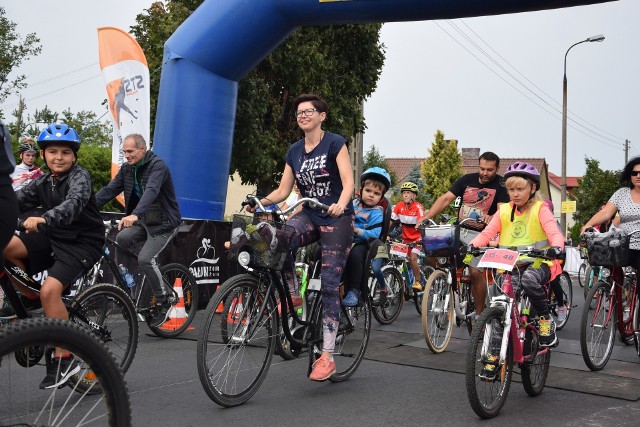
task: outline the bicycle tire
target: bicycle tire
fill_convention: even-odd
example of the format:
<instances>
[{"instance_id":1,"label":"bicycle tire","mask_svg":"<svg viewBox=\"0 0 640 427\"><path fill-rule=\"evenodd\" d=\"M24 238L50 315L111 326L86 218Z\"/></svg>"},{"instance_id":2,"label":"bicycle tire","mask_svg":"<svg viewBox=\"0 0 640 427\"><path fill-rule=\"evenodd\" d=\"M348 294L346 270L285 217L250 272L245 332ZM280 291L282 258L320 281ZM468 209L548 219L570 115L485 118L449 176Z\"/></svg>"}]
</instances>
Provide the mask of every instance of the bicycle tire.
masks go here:
<instances>
[{"instance_id":1,"label":"bicycle tire","mask_svg":"<svg viewBox=\"0 0 640 427\"><path fill-rule=\"evenodd\" d=\"M105 345L79 325L58 319L44 318L34 318L15 322L0 329L0 424L38 425L42 424L63 425L83 425L92 421L91 425L102 425L107 424L114 427L131 426L131 410L127 388L122 372ZM102 390L102 396L93 396L83 393L71 386L58 389L39 390L38 384L44 375L42 364L27 369L16 363L8 356L27 348L57 346L67 349L84 366L95 374Z\"/></svg>"},{"instance_id":2,"label":"bicycle tire","mask_svg":"<svg viewBox=\"0 0 640 427\"><path fill-rule=\"evenodd\" d=\"M634 313L632 321L632 326L634 331L634 338L633 336L636 353L640 358L640 293L636 293L636 301L634 309Z\"/></svg>"},{"instance_id":3,"label":"bicycle tire","mask_svg":"<svg viewBox=\"0 0 640 427\"><path fill-rule=\"evenodd\" d=\"M24 348L16 350L14 354L16 361L23 367L29 367L37 365L45 354L45 348L41 346L35 346L33 347Z\"/></svg>"},{"instance_id":4,"label":"bicycle tire","mask_svg":"<svg viewBox=\"0 0 640 427\"><path fill-rule=\"evenodd\" d=\"M616 327L616 313L615 296L610 293L608 283L600 281L592 288L587 296L583 310L581 322L580 337L581 354L585 363L590 370L595 371L599 371L605 367L610 357L613 350ZM591 301L596 300L595 308L591 309ZM596 331L594 324L598 328Z\"/></svg>"},{"instance_id":5,"label":"bicycle tire","mask_svg":"<svg viewBox=\"0 0 640 427\"><path fill-rule=\"evenodd\" d=\"M465 321L467 328L467 330L470 337L473 329L473 324L472 319L468 316L476 311L475 301L471 289L471 283L467 283L460 287L460 294L459 296L461 304L466 302L465 307L464 316L465 314Z\"/></svg>"},{"instance_id":6,"label":"bicycle tire","mask_svg":"<svg viewBox=\"0 0 640 427\"><path fill-rule=\"evenodd\" d=\"M586 273L587 263L583 262L580 266L578 272L578 282L580 287L585 287L586 280L587 276Z\"/></svg>"},{"instance_id":7,"label":"bicycle tire","mask_svg":"<svg viewBox=\"0 0 640 427\"><path fill-rule=\"evenodd\" d=\"M634 289L636 285L635 281L628 280L625 276L621 289L621 293L622 299L621 304L623 311L623 326L624 334L619 333L618 335L620 342L626 345L634 344L634 335L633 331L629 329L633 319L632 300Z\"/></svg>"},{"instance_id":8,"label":"bicycle tire","mask_svg":"<svg viewBox=\"0 0 640 427\"><path fill-rule=\"evenodd\" d=\"M372 312L373 316L379 324L386 325L393 323L399 317L404 303L403 290L403 280L401 274L394 265L386 265L382 270L385 280L388 292L386 303L382 306L378 304L372 304ZM375 299L378 293L375 278L371 278L372 285L370 286L372 298Z\"/></svg>"},{"instance_id":9,"label":"bicycle tire","mask_svg":"<svg viewBox=\"0 0 640 427\"><path fill-rule=\"evenodd\" d=\"M448 280L448 276L447 272L440 270L436 270L430 277L426 285L424 291L427 296L422 302L422 323L425 342L429 348L434 353L440 353L445 350L450 340L455 320L454 301L454 295Z\"/></svg>"},{"instance_id":10,"label":"bicycle tire","mask_svg":"<svg viewBox=\"0 0 640 427\"><path fill-rule=\"evenodd\" d=\"M523 351L524 356L536 353L534 358L521 364L521 377L523 386L526 393L530 396L539 396L543 391L545 386L549 368L551 353L550 349L546 349L541 355L540 350L538 334L527 328L525 335L525 341Z\"/></svg>"},{"instance_id":11,"label":"bicycle tire","mask_svg":"<svg viewBox=\"0 0 640 427\"><path fill-rule=\"evenodd\" d=\"M509 339L506 357L499 376L495 381L490 382L482 380L478 375L483 368L482 349L486 329L495 327L492 325L503 327L503 310L498 307L488 307L483 311L474 328L466 354L466 362L465 379L468 399L472 408L476 414L482 418L492 418L498 415L507 398L513 374L513 347Z\"/></svg>"},{"instance_id":12,"label":"bicycle tire","mask_svg":"<svg viewBox=\"0 0 640 427\"><path fill-rule=\"evenodd\" d=\"M593 286L594 285L593 281L595 280L593 272L593 267L592 269L591 265L587 265L585 269L585 280L583 283L583 290L585 301L586 301L588 293Z\"/></svg>"},{"instance_id":13,"label":"bicycle tire","mask_svg":"<svg viewBox=\"0 0 640 427\"><path fill-rule=\"evenodd\" d=\"M84 327L90 331L109 348L121 370L126 373L132 362L137 350L138 336L138 326L135 308L129 296L118 286L105 283L99 283L85 289L73 300L69 311L71 321ZM78 383L78 389L89 389L95 381L92 375L84 377L78 377L71 380ZM99 387L92 387L95 392L99 392Z\"/></svg>"},{"instance_id":14,"label":"bicycle tire","mask_svg":"<svg viewBox=\"0 0 640 427\"><path fill-rule=\"evenodd\" d=\"M161 325L154 327L150 325L151 320L148 316L145 320L148 326L155 335L165 338L173 338L180 335L189 328L196 314L198 308L199 298L198 286L196 280L187 267L178 263L170 263L161 267L161 273L166 286L173 287L177 278L181 279L182 290L184 303L184 309L186 316L183 321L173 321L174 323L169 326L170 320ZM145 293L145 287L151 290L145 276L142 287L141 293ZM180 316L180 308L176 306L179 300L173 306L174 311Z\"/></svg>"},{"instance_id":15,"label":"bicycle tire","mask_svg":"<svg viewBox=\"0 0 640 427\"><path fill-rule=\"evenodd\" d=\"M200 382L210 399L221 406L230 407L240 405L249 400L258 390L266 377L274 354L277 330L277 308L271 298L265 303L266 313L261 313L259 309L265 298L261 285L256 277L249 274L241 274L226 281L217 290L207 306L200 328L197 343L197 364ZM251 336L246 335L253 324L257 328ZM229 304L229 309L224 309L225 304ZM230 377L234 377L232 381L228 381Z\"/></svg>"},{"instance_id":16,"label":"bicycle tire","mask_svg":"<svg viewBox=\"0 0 640 427\"><path fill-rule=\"evenodd\" d=\"M426 284L429 278L436 270L429 265L420 265L421 275L421 282ZM423 288L423 292L413 292L413 299L416 310L420 316L422 313L422 303L425 290Z\"/></svg>"},{"instance_id":17,"label":"bicycle tire","mask_svg":"<svg viewBox=\"0 0 640 427\"><path fill-rule=\"evenodd\" d=\"M356 371L363 359L368 345L371 327L371 303L370 298L364 298L358 306L350 307L341 306L339 324L340 324L336 338L333 356L336 367L336 373L329 377L329 381L334 382L341 382L350 378ZM315 323L319 328L320 337L322 337L322 311L320 308L317 312L318 318ZM320 352L315 355L319 356Z\"/></svg>"},{"instance_id":18,"label":"bicycle tire","mask_svg":"<svg viewBox=\"0 0 640 427\"><path fill-rule=\"evenodd\" d=\"M556 325L556 330L561 330L568 322L570 316L572 305L573 292L572 287L572 282L570 276L567 272L562 272L559 279L563 294L564 303L566 308L566 316L563 322L559 322L557 319L557 314L556 310L557 306L557 300L553 299L551 302L553 307L551 311L555 319Z\"/></svg>"}]
</instances>

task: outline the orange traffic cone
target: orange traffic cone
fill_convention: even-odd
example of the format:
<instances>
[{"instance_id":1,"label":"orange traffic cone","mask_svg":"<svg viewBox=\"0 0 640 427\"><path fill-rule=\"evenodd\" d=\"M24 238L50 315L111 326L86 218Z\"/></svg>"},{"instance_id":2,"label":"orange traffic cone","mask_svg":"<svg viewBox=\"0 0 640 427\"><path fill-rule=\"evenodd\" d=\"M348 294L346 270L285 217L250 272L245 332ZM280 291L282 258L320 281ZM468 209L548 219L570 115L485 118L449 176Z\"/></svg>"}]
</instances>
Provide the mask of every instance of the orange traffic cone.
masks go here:
<instances>
[{"instance_id":1,"label":"orange traffic cone","mask_svg":"<svg viewBox=\"0 0 640 427\"><path fill-rule=\"evenodd\" d=\"M227 322L230 323L237 324L239 318L243 317L243 313L244 307L243 309L242 295L239 295L234 298L227 314ZM241 323L246 325L246 318L242 318Z\"/></svg>"},{"instance_id":2,"label":"orange traffic cone","mask_svg":"<svg viewBox=\"0 0 640 427\"><path fill-rule=\"evenodd\" d=\"M167 321L158 329L170 331L174 331L183 326L187 317L188 317L185 309L182 285L182 278L176 277L174 284L174 288L179 298L178 303L170 308ZM186 330L193 330L195 327L189 326Z\"/></svg>"}]
</instances>

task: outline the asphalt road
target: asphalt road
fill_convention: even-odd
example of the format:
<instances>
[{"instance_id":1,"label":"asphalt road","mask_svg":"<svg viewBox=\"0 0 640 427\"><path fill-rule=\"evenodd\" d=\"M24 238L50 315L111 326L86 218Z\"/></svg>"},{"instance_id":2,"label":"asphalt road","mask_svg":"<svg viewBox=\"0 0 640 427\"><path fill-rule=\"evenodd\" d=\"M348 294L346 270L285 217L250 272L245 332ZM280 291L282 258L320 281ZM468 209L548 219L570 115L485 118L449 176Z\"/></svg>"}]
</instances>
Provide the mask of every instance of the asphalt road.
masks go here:
<instances>
[{"instance_id":1,"label":"asphalt road","mask_svg":"<svg viewBox=\"0 0 640 427\"><path fill-rule=\"evenodd\" d=\"M640 361L632 346L617 345L609 365L599 373L590 373L582 361L579 350L579 321L583 299L581 289L574 279L574 307L567 327L559 332L561 343L552 355L548 386L540 396L533 398L527 396L519 382L519 375L515 375L507 401L499 416L488 422L480 420L472 410L467 400L463 374L460 368L468 338L467 329L457 328L449 348L443 354L433 355L424 345L420 320L411 302L405 305L398 321L392 325L382 327L373 321L373 331L367 355L360 368L350 380L339 384L310 382L306 377L307 357L285 362L276 355L264 385L248 403L234 408L222 408L210 400L202 389L197 373L195 340L202 312L195 320L196 331L187 332L181 339L164 340L150 335L145 325L141 324L141 335L137 355L126 376L133 409L134 426L156 425L161 426L232 425L245 426L298 425L325 426L348 425L352 426L403 425L512 425L516 423L577 426L637 425L640 418Z\"/></svg>"}]
</instances>

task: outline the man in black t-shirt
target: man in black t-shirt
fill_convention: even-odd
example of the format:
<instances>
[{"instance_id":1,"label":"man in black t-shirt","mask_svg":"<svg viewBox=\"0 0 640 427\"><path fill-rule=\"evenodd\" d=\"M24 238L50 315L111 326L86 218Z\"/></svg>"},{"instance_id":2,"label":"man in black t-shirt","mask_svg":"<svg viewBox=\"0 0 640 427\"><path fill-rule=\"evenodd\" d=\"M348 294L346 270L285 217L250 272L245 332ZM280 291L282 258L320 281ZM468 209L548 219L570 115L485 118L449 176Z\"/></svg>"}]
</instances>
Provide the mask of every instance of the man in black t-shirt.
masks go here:
<instances>
[{"instance_id":1,"label":"man in black t-shirt","mask_svg":"<svg viewBox=\"0 0 640 427\"><path fill-rule=\"evenodd\" d=\"M499 165L499 158L494 152L484 152L479 159L479 169L478 173L467 174L458 179L447 192L438 198L425 214L424 220L433 219L452 203L456 197L461 197L462 202L459 211L459 219L474 218L483 224L489 223L492 215L496 213L498 204L510 202L506 189L502 184L502 177L497 172ZM472 290L476 305L476 314L480 314L485 307L486 291L486 281L481 271L471 268L471 276L473 285Z\"/></svg>"}]
</instances>

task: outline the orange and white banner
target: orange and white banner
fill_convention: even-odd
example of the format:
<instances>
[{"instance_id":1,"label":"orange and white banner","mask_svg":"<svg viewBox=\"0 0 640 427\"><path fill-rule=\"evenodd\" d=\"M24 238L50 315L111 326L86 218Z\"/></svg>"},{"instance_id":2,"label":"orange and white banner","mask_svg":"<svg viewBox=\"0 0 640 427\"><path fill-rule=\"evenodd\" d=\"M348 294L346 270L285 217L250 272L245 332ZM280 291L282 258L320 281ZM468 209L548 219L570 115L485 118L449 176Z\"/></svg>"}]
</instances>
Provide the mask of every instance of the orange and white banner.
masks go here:
<instances>
[{"instance_id":1,"label":"orange and white banner","mask_svg":"<svg viewBox=\"0 0 640 427\"><path fill-rule=\"evenodd\" d=\"M141 134L149 145L150 129L150 82L148 66L144 53L135 39L125 31L114 27L103 27L98 29L99 61L101 70L105 82L112 122L114 130L113 135L111 176L115 176L124 160L122 149L123 138L130 134L135 133Z\"/></svg>"}]
</instances>

